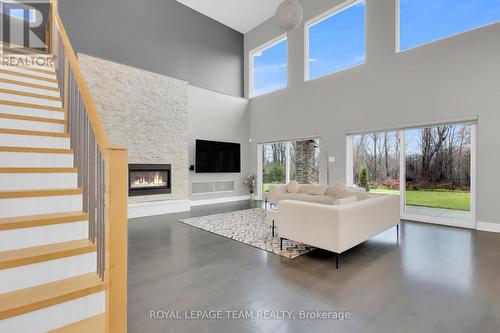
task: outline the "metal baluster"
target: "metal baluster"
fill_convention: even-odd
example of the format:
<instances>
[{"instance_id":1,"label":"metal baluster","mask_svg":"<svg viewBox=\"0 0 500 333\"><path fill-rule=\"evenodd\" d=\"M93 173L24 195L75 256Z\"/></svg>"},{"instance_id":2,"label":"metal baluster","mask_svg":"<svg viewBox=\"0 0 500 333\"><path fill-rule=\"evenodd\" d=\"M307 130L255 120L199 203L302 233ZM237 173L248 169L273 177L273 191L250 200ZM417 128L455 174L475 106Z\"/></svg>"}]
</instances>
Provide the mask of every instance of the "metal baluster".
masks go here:
<instances>
[{"instance_id":1,"label":"metal baluster","mask_svg":"<svg viewBox=\"0 0 500 333\"><path fill-rule=\"evenodd\" d=\"M78 169L78 187L82 188L83 194L83 209L89 216L89 238L97 247L97 270L99 277L103 280L105 273L105 225L106 166L94 133L76 78L72 68L65 72L65 66L67 58L58 29L55 26L57 48L53 53L57 55L56 66L58 70L58 79L63 98L67 96L68 114L68 126L70 133L71 146L74 150L74 164ZM64 96L65 88L69 93ZM67 81L67 87L63 86ZM68 77L64 78L66 73Z\"/></svg>"},{"instance_id":2,"label":"metal baluster","mask_svg":"<svg viewBox=\"0 0 500 333\"><path fill-rule=\"evenodd\" d=\"M96 147L95 138L91 130L91 136L90 145L91 149L90 153L89 162L90 166L89 171L90 171L89 178L90 183L89 190L89 199L90 203L89 212L89 237L95 244L95 226L94 228L95 220L95 214L96 204L95 206L96 198L96 182L95 178L96 174Z\"/></svg>"},{"instance_id":3,"label":"metal baluster","mask_svg":"<svg viewBox=\"0 0 500 333\"><path fill-rule=\"evenodd\" d=\"M89 121L87 115L85 111L85 108L82 104L83 123L82 150L82 181L83 203L84 212L89 213L88 186L88 181L89 183L88 174L89 150L88 137L89 139Z\"/></svg>"},{"instance_id":4,"label":"metal baluster","mask_svg":"<svg viewBox=\"0 0 500 333\"><path fill-rule=\"evenodd\" d=\"M106 187L105 176L106 174L104 161L101 160L102 177L101 184L102 188L101 195L101 204L100 202L101 208L101 231L100 236L101 236L100 240L101 258L101 279L104 279L105 261L105 239L106 241L105 234L105 195Z\"/></svg>"}]
</instances>

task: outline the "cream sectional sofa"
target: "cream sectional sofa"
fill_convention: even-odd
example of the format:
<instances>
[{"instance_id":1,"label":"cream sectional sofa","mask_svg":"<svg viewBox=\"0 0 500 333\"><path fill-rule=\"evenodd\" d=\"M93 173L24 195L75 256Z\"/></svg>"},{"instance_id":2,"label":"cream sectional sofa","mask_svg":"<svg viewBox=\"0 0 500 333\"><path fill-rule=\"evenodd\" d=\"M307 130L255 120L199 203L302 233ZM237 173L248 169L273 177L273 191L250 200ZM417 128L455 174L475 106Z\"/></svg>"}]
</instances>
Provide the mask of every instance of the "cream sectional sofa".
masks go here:
<instances>
[{"instance_id":1,"label":"cream sectional sofa","mask_svg":"<svg viewBox=\"0 0 500 333\"><path fill-rule=\"evenodd\" d=\"M296 241L336 253L338 269L338 255L386 230L396 226L399 232L400 216L400 198L396 195L358 193L353 196L349 196L350 200L331 205L292 200L280 200L278 212L278 231L282 242L283 238Z\"/></svg>"},{"instance_id":2,"label":"cream sectional sofa","mask_svg":"<svg viewBox=\"0 0 500 333\"><path fill-rule=\"evenodd\" d=\"M318 203L323 204L334 204L338 199L353 195L365 196L367 195L364 189L345 188L347 187L343 184L337 184L334 186L308 185L302 185L294 181L287 184L271 185L269 192L266 197L266 201L272 204L277 204L282 200L293 200Z\"/></svg>"}]
</instances>

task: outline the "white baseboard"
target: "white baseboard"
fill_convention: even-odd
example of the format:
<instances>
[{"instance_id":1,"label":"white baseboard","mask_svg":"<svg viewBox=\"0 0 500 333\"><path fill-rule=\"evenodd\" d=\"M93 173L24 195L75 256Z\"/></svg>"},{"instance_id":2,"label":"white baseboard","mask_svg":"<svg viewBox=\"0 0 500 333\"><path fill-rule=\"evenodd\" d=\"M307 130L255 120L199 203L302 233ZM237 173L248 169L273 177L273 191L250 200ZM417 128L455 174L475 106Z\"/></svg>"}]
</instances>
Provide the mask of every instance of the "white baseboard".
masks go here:
<instances>
[{"instance_id":1,"label":"white baseboard","mask_svg":"<svg viewBox=\"0 0 500 333\"><path fill-rule=\"evenodd\" d=\"M182 212L190 211L190 200L163 200L161 201L146 202L136 203L128 203L128 218L133 218L151 216L159 215Z\"/></svg>"},{"instance_id":2,"label":"white baseboard","mask_svg":"<svg viewBox=\"0 0 500 333\"><path fill-rule=\"evenodd\" d=\"M186 200L167 200L135 203L133 202L128 204L128 218L134 218L152 216L174 213L190 211L191 207L198 206L216 204L225 203L248 200L250 199L250 195L246 195L242 196L226 197L192 201Z\"/></svg>"},{"instance_id":3,"label":"white baseboard","mask_svg":"<svg viewBox=\"0 0 500 333\"><path fill-rule=\"evenodd\" d=\"M481 231L485 231L490 232L500 233L500 224L496 223L484 222L477 221L477 230Z\"/></svg>"},{"instance_id":4,"label":"white baseboard","mask_svg":"<svg viewBox=\"0 0 500 333\"><path fill-rule=\"evenodd\" d=\"M191 201L191 207L206 205L234 202L239 201L249 200L250 199L250 195L243 195L245 196L224 197L220 198L208 199Z\"/></svg>"}]
</instances>

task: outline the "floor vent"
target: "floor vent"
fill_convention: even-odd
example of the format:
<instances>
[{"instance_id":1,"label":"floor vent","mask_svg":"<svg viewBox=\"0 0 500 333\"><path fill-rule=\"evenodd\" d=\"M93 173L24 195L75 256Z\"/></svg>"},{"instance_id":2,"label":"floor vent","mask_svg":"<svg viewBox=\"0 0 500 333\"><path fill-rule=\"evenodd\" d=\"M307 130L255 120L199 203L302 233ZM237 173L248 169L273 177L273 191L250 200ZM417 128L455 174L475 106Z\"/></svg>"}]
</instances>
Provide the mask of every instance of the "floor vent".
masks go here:
<instances>
[{"instance_id":1,"label":"floor vent","mask_svg":"<svg viewBox=\"0 0 500 333\"><path fill-rule=\"evenodd\" d=\"M221 181L199 182L192 182L191 188L192 194L206 194L211 193L230 192L234 192L234 181Z\"/></svg>"}]
</instances>

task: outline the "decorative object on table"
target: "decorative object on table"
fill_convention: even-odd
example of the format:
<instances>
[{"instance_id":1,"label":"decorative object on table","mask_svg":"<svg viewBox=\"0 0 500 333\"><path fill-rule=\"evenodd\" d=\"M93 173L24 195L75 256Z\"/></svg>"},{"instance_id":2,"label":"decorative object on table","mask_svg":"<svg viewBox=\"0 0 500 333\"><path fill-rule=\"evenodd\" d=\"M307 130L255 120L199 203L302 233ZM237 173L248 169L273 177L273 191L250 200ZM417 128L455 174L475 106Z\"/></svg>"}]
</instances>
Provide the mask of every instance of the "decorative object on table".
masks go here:
<instances>
[{"instance_id":1,"label":"decorative object on table","mask_svg":"<svg viewBox=\"0 0 500 333\"><path fill-rule=\"evenodd\" d=\"M256 184L256 178L255 174L250 174L246 177L245 181L245 185L247 185L249 189L250 194L250 198L253 202L254 198L254 192Z\"/></svg>"},{"instance_id":2,"label":"decorative object on table","mask_svg":"<svg viewBox=\"0 0 500 333\"><path fill-rule=\"evenodd\" d=\"M290 31L294 29L301 23L303 16L303 9L301 5L298 0L284 0L278 7L275 13L275 18L278 25L282 30L286 31Z\"/></svg>"},{"instance_id":3,"label":"decorative object on table","mask_svg":"<svg viewBox=\"0 0 500 333\"><path fill-rule=\"evenodd\" d=\"M265 221L266 217L266 211L261 208L254 208L245 210L200 217L182 219L180 222L197 228L217 234L237 241L281 256L290 259L296 258L313 250L313 247L298 242L287 240L283 240L283 249L280 250L279 228L273 238L272 231Z\"/></svg>"}]
</instances>

